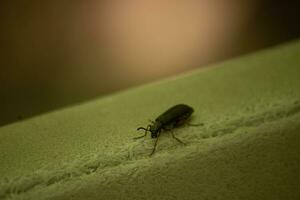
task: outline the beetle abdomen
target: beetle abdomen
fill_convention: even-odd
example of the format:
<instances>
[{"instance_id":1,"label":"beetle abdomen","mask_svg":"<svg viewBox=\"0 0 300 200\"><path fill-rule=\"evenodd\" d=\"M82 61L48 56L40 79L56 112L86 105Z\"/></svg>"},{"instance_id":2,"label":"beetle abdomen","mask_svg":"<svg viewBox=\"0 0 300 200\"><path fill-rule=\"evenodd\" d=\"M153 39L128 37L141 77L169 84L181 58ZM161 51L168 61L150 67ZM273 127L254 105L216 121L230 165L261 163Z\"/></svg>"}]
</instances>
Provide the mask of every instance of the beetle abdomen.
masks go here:
<instances>
[{"instance_id":1,"label":"beetle abdomen","mask_svg":"<svg viewBox=\"0 0 300 200\"><path fill-rule=\"evenodd\" d=\"M159 122L163 125L175 124L181 121L185 120L190 117L194 110L193 109L193 108L187 105L181 104L179 104L172 107L159 116L157 117L155 121Z\"/></svg>"}]
</instances>

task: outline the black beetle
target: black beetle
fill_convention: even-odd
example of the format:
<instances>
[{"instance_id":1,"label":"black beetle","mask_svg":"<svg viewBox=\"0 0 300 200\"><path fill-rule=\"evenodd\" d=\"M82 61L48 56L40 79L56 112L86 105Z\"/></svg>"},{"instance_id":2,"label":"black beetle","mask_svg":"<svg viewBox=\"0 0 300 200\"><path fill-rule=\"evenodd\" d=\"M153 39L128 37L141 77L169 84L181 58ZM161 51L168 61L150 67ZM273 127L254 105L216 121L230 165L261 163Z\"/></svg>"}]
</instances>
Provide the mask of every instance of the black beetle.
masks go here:
<instances>
[{"instance_id":1,"label":"black beetle","mask_svg":"<svg viewBox=\"0 0 300 200\"><path fill-rule=\"evenodd\" d=\"M175 127L181 125L187 121L187 120L191 115L194 111L195 110L191 107L187 105L182 104L178 104L170 108L162 114L155 119L155 121L150 121L153 123L149 125L146 128L142 127L137 128L137 130L145 130L145 134L142 136L133 139L137 139L142 138L146 136L148 131L152 132L151 133L151 137L153 138L157 138L155 142L153 150L150 155L151 156L155 151L157 145L158 139L162 130L166 130L169 131L171 130ZM172 137L182 144L186 144L183 142L174 135L172 131L171 131ZM195 126L204 125L202 124L190 124L186 123L189 125Z\"/></svg>"}]
</instances>

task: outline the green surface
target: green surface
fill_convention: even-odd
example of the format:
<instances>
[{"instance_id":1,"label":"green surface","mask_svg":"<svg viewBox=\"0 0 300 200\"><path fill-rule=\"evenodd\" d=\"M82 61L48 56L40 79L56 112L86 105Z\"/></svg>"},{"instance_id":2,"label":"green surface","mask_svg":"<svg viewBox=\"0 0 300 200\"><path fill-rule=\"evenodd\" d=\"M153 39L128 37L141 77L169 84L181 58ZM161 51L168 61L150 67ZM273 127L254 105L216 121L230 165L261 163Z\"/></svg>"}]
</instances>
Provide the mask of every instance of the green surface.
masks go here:
<instances>
[{"instance_id":1,"label":"green surface","mask_svg":"<svg viewBox=\"0 0 300 200\"><path fill-rule=\"evenodd\" d=\"M0 128L0 199L114 199L270 199L299 199L300 183L299 169L300 159L300 41L222 63L214 67L200 70L95 100L73 107L60 110ZM147 125L149 119L153 119L168 108L179 103L186 103L195 109L192 121L204 123L203 127L182 127L175 130L175 135L189 145L183 146L174 141L169 134L163 134L159 142L157 151L153 157L148 158L154 143L148 136L145 140L133 141L132 138L142 133L136 131L136 127Z\"/></svg>"}]
</instances>

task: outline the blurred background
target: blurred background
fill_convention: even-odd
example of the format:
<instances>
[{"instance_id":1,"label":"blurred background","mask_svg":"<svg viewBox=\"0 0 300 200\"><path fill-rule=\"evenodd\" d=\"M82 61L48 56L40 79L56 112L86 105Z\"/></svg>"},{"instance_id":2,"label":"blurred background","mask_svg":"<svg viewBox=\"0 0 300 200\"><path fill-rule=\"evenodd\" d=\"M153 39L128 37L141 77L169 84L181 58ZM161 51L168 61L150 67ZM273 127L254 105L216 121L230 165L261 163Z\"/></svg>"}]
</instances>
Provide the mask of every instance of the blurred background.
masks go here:
<instances>
[{"instance_id":1,"label":"blurred background","mask_svg":"<svg viewBox=\"0 0 300 200\"><path fill-rule=\"evenodd\" d=\"M59 0L46 1L30 0L24 1L18 0L0 1L0 67L0 126L68 105L74 104L130 87L152 81L234 57L298 38L300 34L300 5L297 1L251 0L186 0L182 1L170 0Z\"/></svg>"}]
</instances>

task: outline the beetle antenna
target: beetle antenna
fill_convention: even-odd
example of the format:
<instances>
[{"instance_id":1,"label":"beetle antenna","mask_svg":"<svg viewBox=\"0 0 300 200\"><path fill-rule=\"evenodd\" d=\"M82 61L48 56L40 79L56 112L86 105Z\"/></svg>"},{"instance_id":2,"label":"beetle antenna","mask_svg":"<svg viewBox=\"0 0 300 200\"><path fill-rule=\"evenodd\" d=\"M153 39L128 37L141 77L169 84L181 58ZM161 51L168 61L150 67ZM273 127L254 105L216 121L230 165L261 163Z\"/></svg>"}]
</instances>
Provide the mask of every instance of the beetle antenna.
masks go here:
<instances>
[{"instance_id":1,"label":"beetle antenna","mask_svg":"<svg viewBox=\"0 0 300 200\"><path fill-rule=\"evenodd\" d=\"M150 129L150 125L148 125L147 128L141 127L137 128L137 130L145 130L145 134L142 136L136 137L132 139L139 139L145 137L146 137L147 134Z\"/></svg>"},{"instance_id":2,"label":"beetle antenna","mask_svg":"<svg viewBox=\"0 0 300 200\"><path fill-rule=\"evenodd\" d=\"M136 129L139 130L143 130L148 131L148 126L147 129L143 127L139 127L139 128Z\"/></svg>"}]
</instances>

